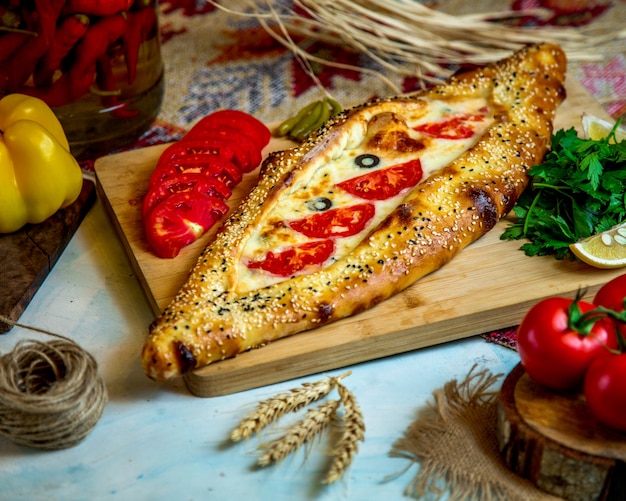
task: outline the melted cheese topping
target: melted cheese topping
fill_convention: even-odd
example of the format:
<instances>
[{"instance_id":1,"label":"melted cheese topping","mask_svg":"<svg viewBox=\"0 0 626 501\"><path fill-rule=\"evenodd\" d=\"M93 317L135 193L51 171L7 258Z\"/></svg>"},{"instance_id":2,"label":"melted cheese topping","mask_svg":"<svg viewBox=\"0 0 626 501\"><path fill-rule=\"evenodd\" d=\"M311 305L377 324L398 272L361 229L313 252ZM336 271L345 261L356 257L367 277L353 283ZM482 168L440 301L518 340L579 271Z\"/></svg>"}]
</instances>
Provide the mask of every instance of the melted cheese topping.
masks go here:
<instances>
[{"instance_id":1,"label":"melted cheese topping","mask_svg":"<svg viewBox=\"0 0 626 501\"><path fill-rule=\"evenodd\" d=\"M289 278L275 275L261 269L248 267L248 263L262 261L269 251L278 253L293 246L316 240L290 228L288 223L314 215L322 209L348 207L363 203L363 199L348 192L337 186L341 182L417 159L421 162L423 173L420 182L452 162L475 144L494 120L486 99L474 98L449 101L411 101L372 107L358 112L340 127L341 137L330 142L324 141L310 151L293 177L291 184L283 190L262 221L253 230L243 249L238 266L238 293L258 289ZM405 189L396 195L383 200L366 200L375 205L375 215L360 233L345 237L332 237L335 245L333 254L322 265L309 265L295 274L309 273L326 266L348 254L399 205L416 184ZM433 134L429 126L451 121L454 125L452 133L459 132L462 126L466 134L451 138L444 134ZM356 159L361 155L373 155L378 161L375 166L360 167Z\"/></svg>"}]
</instances>

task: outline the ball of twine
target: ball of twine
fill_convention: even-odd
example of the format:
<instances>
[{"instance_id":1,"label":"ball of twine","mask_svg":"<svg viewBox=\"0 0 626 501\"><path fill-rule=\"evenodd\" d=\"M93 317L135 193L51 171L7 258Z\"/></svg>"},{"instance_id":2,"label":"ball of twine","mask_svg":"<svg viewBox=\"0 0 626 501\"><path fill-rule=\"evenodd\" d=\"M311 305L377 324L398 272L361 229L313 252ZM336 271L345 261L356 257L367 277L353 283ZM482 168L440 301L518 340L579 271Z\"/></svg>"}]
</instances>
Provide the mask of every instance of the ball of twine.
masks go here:
<instances>
[{"instance_id":1,"label":"ball of twine","mask_svg":"<svg viewBox=\"0 0 626 501\"><path fill-rule=\"evenodd\" d=\"M34 340L19 340L12 351L0 357L0 434L18 444L41 449L52 450L68 448L76 445L86 437L97 423L108 401L106 386L97 371L97 364L94 358L73 341L57 334L49 333L57 338L46 342Z\"/></svg>"}]
</instances>

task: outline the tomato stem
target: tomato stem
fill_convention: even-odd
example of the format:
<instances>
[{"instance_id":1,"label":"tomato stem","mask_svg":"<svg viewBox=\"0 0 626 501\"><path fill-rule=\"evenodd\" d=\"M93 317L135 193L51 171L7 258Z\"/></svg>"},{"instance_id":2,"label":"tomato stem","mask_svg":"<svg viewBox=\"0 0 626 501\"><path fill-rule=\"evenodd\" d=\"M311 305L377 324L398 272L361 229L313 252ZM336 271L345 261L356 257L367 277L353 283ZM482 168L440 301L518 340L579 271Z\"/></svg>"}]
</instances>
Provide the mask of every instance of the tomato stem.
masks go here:
<instances>
[{"instance_id":1,"label":"tomato stem","mask_svg":"<svg viewBox=\"0 0 626 501\"><path fill-rule=\"evenodd\" d=\"M597 306L592 310L582 313L579 305L583 292L579 290L568 309L568 327L583 336L588 336L591 332L594 325L599 321L603 319L611 319L614 323L619 353L626 353L626 340L619 328L619 324L626 324L626 299L624 297L625 309L621 312L601 306Z\"/></svg>"}]
</instances>

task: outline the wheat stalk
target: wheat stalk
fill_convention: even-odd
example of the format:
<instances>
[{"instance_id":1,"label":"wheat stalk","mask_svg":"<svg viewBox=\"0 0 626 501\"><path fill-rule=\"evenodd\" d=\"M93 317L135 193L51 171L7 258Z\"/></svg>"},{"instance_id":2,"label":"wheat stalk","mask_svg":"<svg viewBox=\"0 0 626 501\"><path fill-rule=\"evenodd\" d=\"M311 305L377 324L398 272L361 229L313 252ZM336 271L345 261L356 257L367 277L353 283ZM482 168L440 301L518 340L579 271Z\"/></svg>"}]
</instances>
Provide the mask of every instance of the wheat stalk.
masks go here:
<instances>
[{"instance_id":1,"label":"wheat stalk","mask_svg":"<svg viewBox=\"0 0 626 501\"><path fill-rule=\"evenodd\" d=\"M293 389L288 393L282 393L259 403L256 410L247 415L231 433L231 440L236 441L249 437L287 413L296 411L313 402L329 394L334 388L338 388L339 400L329 400L316 408L308 410L302 419L290 427L285 434L268 445L258 459L258 465L265 466L280 461L306 443L310 442L326 428L338 415L338 406L343 405L343 413L341 418L343 430L336 447L333 451L331 465L323 483L330 484L340 479L352 462L358 450L358 442L364 440L365 427L362 414L355 397L340 381L352 373L349 371L339 376L330 378L314 383L304 383L301 387Z\"/></svg>"},{"instance_id":2,"label":"wheat stalk","mask_svg":"<svg viewBox=\"0 0 626 501\"><path fill-rule=\"evenodd\" d=\"M288 393L282 393L264 401L260 402L255 410L244 417L239 424L231 433L230 437L232 441L238 441L245 438L249 438L252 434L260 432L264 428L284 415L290 412L294 412L313 402L317 401L326 395L338 385L341 379L348 376L351 372L347 372L339 376L328 378L315 383L304 383L301 387L293 389Z\"/></svg>"},{"instance_id":3,"label":"wheat stalk","mask_svg":"<svg viewBox=\"0 0 626 501\"><path fill-rule=\"evenodd\" d=\"M341 478L351 463L358 450L358 442L364 440L365 426L362 413L353 394L342 384L338 384L338 390L341 402L344 408L343 419L344 429L338 444L336 448L333 452L333 459L328 472L323 482L329 484L334 482Z\"/></svg>"},{"instance_id":4,"label":"wheat stalk","mask_svg":"<svg viewBox=\"0 0 626 501\"><path fill-rule=\"evenodd\" d=\"M570 60L588 61L601 59L602 55L597 49L608 50L606 45L626 37L626 28L617 33L606 30L600 25L573 28L559 26L519 27L493 21L531 15L540 16L549 12L544 9L512 10L461 15L448 14L431 8L419 2L411 0L293 0L291 11L283 3L272 0L241 0L245 10L239 12L219 4L217 0L207 0L213 5L232 14L255 17L268 34L292 51L306 73L322 88L310 65L311 62L346 69L351 69L374 75L398 93L399 88L382 72L347 64L340 64L309 53L294 40L294 36L303 37L309 42L318 41L350 47L366 55L388 72L413 76L424 82L438 83L448 78L454 70L449 66L469 63L484 64L501 59L526 44L541 41L562 45Z\"/></svg>"},{"instance_id":5,"label":"wheat stalk","mask_svg":"<svg viewBox=\"0 0 626 501\"><path fill-rule=\"evenodd\" d=\"M313 438L323 431L332 420L335 415L340 400L330 400L313 409L308 410L303 419L288 429L285 435L274 441L270 445L258 458L258 465L265 466L281 460L300 447L306 442L310 442Z\"/></svg>"}]
</instances>

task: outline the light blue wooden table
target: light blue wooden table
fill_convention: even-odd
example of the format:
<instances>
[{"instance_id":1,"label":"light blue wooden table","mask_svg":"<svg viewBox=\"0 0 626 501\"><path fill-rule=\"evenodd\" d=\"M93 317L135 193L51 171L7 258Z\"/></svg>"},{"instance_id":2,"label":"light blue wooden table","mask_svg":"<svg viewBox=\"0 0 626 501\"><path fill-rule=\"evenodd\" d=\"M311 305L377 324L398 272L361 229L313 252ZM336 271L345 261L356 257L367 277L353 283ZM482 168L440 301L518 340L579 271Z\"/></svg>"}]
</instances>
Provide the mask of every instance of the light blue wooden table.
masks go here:
<instances>
[{"instance_id":1,"label":"light blue wooden table","mask_svg":"<svg viewBox=\"0 0 626 501\"><path fill-rule=\"evenodd\" d=\"M205 399L192 396L181 381L165 384L154 383L143 374L138 355L153 315L104 210L98 200L19 322L72 337L98 360L100 372L107 385L110 401L97 425L85 440L71 449L49 452L18 446L0 436L0 501L27 500L91 501L102 500L273 500L400 500L415 470L390 480L385 479L407 467L405 460L388 457L393 443L413 421L417 411L431 399L432 392L454 378L462 381L475 363L496 373L508 373L520 360L513 350L473 338L337 370L330 375L353 371L343 382L355 395L365 417L366 437L350 470L339 483L321 486L329 444L322 440L277 465L262 469L255 468L259 438L230 445L227 439L232 428L259 401L302 384L323 379L324 373L227 396ZM10 352L19 338L40 339L42 335L17 327L0 337L0 353ZM286 424L282 420L262 438L271 439Z\"/></svg>"}]
</instances>

